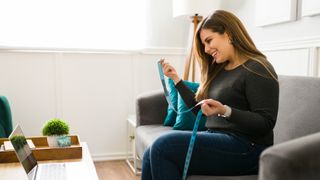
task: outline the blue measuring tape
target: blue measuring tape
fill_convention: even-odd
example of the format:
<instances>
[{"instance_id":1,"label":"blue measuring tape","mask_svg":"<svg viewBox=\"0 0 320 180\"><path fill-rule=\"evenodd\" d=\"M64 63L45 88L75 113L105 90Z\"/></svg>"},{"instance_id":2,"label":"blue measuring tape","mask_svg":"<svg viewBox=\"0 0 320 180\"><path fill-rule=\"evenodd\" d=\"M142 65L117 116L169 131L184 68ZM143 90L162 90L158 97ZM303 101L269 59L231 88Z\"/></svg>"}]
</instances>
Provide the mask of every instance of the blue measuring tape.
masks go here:
<instances>
[{"instance_id":1,"label":"blue measuring tape","mask_svg":"<svg viewBox=\"0 0 320 180\"><path fill-rule=\"evenodd\" d=\"M201 104L203 103L201 102L198 103L194 106L193 107L181 112L178 112L174 106L169 95L169 93L167 89L166 84L165 78L163 73L161 61L158 61L158 69L160 78L163 88L165 95L165 97L169 105L173 110L174 111L178 114L181 114L186 113L191 111L196 107Z\"/></svg>"},{"instance_id":2,"label":"blue measuring tape","mask_svg":"<svg viewBox=\"0 0 320 180\"><path fill-rule=\"evenodd\" d=\"M192 153L196 137L197 132L202 115L202 110L200 109L197 114L196 120L193 128L192 135L190 140L188 149L185 161L183 172L182 180L184 180L186 179L188 170L192 155ZM177 114L181 114L189 112L197 106L201 104L201 103L196 104L195 106L187 110L182 112L178 112L173 105L167 89L165 79L162 68L162 64L161 61L158 61L158 68L161 81L164 91L166 99L168 103Z\"/></svg>"}]
</instances>

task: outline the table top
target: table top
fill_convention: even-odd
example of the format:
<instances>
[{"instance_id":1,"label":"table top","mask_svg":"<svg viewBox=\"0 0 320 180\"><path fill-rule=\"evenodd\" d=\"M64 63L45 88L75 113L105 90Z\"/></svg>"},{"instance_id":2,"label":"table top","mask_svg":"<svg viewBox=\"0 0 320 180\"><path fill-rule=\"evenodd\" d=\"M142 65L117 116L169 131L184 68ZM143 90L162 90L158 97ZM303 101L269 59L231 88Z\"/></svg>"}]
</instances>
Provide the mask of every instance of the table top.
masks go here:
<instances>
[{"instance_id":1,"label":"table top","mask_svg":"<svg viewBox=\"0 0 320 180\"><path fill-rule=\"evenodd\" d=\"M67 179L83 179L98 180L98 178L95 167L88 148L87 143L83 142L81 142L82 150L83 150L82 159L77 159L57 160L45 161L41 161L37 162L40 164L45 163L66 163ZM0 163L0 174L1 180L6 180L19 179L23 180L23 179L27 180L28 178L21 164L19 163Z\"/></svg>"}]
</instances>

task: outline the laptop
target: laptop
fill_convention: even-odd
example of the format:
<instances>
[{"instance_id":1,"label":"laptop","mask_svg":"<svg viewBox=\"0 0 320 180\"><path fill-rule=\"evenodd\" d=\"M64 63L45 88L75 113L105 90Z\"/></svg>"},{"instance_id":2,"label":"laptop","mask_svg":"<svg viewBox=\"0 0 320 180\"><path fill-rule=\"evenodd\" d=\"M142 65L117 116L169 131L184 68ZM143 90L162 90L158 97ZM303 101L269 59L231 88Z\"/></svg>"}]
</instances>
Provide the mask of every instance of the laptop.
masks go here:
<instances>
[{"instance_id":1,"label":"laptop","mask_svg":"<svg viewBox=\"0 0 320 180\"><path fill-rule=\"evenodd\" d=\"M64 163L44 163L38 164L38 163L33 154L30 147L27 142L25 137L20 126L18 125L17 125L9 137L18 159L19 160L28 176L28 180L65 180L67 179L66 172L66 164Z\"/></svg>"}]
</instances>

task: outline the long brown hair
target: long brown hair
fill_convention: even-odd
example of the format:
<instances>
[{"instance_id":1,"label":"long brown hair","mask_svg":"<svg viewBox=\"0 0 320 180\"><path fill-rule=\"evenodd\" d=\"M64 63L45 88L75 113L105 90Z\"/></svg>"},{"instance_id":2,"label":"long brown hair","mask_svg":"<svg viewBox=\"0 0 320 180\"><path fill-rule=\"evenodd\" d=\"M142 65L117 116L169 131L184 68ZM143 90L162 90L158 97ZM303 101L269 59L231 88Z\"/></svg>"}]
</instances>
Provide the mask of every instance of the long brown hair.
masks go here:
<instances>
[{"instance_id":1,"label":"long brown hair","mask_svg":"<svg viewBox=\"0 0 320 180\"><path fill-rule=\"evenodd\" d=\"M201 29L207 29L222 35L226 32L228 35L237 55L240 55L248 59L254 60L263 65L274 79L277 80L277 78L270 63L268 61L265 55L260 52L256 47L241 21L233 14L227 11L221 10L217 10L211 15L205 18L199 25L194 38L193 51L198 62L200 66L201 74L201 81L200 86L196 94L196 100L199 101L208 98L208 93L210 85L212 81L218 73L226 64L226 62L219 64L215 62L211 56L205 53L205 48L201 41L200 34ZM255 72L247 67L243 64L242 66L252 72L260 75L259 73Z\"/></svg>"}]
</instances>

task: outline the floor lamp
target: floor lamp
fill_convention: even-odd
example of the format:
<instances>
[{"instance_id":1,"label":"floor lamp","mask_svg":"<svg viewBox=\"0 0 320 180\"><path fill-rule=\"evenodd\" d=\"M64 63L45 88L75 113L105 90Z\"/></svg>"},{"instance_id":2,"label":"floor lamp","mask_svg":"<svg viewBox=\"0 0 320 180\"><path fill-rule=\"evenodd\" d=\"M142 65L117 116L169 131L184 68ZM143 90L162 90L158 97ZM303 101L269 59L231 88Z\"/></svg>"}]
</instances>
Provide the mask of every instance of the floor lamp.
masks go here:
<instances>
[{"instance_id":1,"label":"floor lamp","mask_svg":"<svg viewBox=\"0 0 320 180\"><path fill-rule=\"evenodd\" d=\"M195 32L200 21L202 20L203 16L205 16L211 13L220 7L220 0L173 0L173 17L176 18L186 19L190 20L193 24L193 36L194 38ZM193 82L195 81L196 67L196 61L191 47L188 57L187 56L186 61L185 68L183 78L185 80L189 80L189 73L191 70L191 81ZM193 42L193 38L192 39Z\"/></svg>"}]
</instances>

